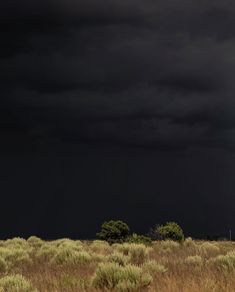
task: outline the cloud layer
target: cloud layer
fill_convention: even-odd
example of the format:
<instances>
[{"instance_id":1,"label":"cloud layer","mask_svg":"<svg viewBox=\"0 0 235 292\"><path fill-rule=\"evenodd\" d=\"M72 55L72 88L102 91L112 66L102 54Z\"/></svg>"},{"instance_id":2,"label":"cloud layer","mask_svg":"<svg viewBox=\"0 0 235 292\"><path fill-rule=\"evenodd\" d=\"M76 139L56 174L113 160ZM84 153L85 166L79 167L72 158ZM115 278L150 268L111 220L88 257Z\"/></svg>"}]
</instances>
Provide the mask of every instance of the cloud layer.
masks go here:
<instances>
[{"instance_id":1,"label":"cloud layer","mask_svg":"<svg viewBox=\"0 0 235 292\"><path fill-rule=\"evenodd\" d=\"M10 1L0 4L1 44L0 52L1 106L1 130L4 135L23 133L24 137L43 140L63 139L69 141L115 144L150 147L170 147L183 148L193 146L234 146L233 136L235 124L233 110L234 106L235 42L235 5L233 1L169 1L116 1L87 1L23 1Z\"/></svg>"}]
</instances>

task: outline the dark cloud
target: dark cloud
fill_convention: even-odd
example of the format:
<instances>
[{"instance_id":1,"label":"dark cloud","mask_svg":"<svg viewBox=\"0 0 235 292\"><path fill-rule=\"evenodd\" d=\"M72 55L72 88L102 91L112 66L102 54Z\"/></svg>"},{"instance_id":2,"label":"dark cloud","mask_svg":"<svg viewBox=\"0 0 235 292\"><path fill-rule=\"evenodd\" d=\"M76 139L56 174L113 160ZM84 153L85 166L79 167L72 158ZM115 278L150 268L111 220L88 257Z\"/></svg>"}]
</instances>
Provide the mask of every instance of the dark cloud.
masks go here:
<instances>
[{"instance_id":1,"label":"dark cloud","mask_svg":"<svg viewBox=\"0 0 235 292\"><path fill-rule=\"evenodd\" d=\"M124 192L120 200L125 203L125 197L130 191L129 208L134 197L138 208L142 207L145 190L149 192L149 199L152 203L159 198L159 206L171 206L164 218L171 213L180 218L180 211L173 210L178 198L171 196L169 204L166 198L177 189L177 197L192 209L199 197L205 215L212 196L214 200L211 206L215 209L219 201L225 211L234 188L231 177L232 164L228 157L233 161L235 119L234 115L235 33L235 2L231 0L220 1L166 0L128 0L124 1L116 0L67 0L11 1L0 3L0 27L1 35L0 58L0 129L3 177L5 178L4 191L8 195L7 184L11 162L19 171L26 162L25 169L12 179L23 189L24 174L32 178L32 184L27 185L26 195L38 184L42 188L34 192L47 203L46 195L50 198L46 214L53 205L53 198L49 196L51 189L53 194L58 192L62 208L64 197L78 189L85 194L92 192L103 201L107 200L109 192L118 196L119 191ZM71 161L67 163L57 153L70 153L81 167L78 171ZM109 202L103 207L110 214L118 214ZM36 176L41 177L44 185L49 187L44 196L42 187ZM77 170L81 186L77 187L75 178L70 178ZM223 203L219 193L224 191L226 199ZM199 218L194 212L193 227ZM56 183L56 176L61 177L61 182ZM58 155L61 166L53 155ZM191 203L188 192L193 193ZM226 217L223 222L227 224L230 219ZM186 218L191 213L184 210ZM173 181L172 187L168 187L169 181ZM89 180L95 182L92 188ZM32 168L35 172L35 178L31 172ZM208 181L203 180L208 173ZM127 208L122 214L129 213ZM127 159L131 165L125 165ZM197 186L197 175L200 182ZM206 221L202 218L199 224ZM155 172L158 180L156 185ZM67 211L60 210L64 215ZM71 172L67 175L65 169ZM72 187L67 187L71 181Z\"/></svg>"}]
</instances>

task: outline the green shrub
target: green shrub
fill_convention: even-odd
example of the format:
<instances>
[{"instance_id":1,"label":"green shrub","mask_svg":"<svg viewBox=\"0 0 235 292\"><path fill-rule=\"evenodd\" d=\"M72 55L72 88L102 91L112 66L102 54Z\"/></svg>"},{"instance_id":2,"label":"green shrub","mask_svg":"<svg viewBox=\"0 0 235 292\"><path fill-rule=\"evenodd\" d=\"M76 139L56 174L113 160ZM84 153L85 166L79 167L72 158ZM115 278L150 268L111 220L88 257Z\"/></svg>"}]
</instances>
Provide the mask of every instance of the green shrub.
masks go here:
<instances>
[{"instance_id":1,"label":"green shrub","mask_svg":"<svg viewBox=\"0 0 235 292\"><path fill-rule=\"evenodd\" d=\"M151 238L143 235L138 235L134 233L133 234L127 237L126 242L133 243L142 243L146 245L151 245L152 243L152 242Z\"/></svg>"},{"instance_id":2,"label":"green shrub","mask_svg":"<svg viewBox=\"0 0 235 292\"><path fill-rule=\"evenodd\" d=\"M32 261L28 252L27 249L23 249L22 247L11 245L9 247L9 244L7 248L0 247L0 257L4 259L9 267L13 267L21 265L27 265L32 263Z\"/></svg>"},{"instance_id":3,"label":"green shrub","mask_svg":"<svg viewBox=\"0 0 235 292\"><path fill-rule=\"evenodd\" d=\"M58 250L57 247L52 244L49 243L45 243L37 250L36 255L37 258L40 259L48 261L52 258L54 257Z\"/></svg>"},{"instance_id":4,"label":"green shrub","mask_svg":"<svg viewBox=\"0 0 235 292\"><path fill-rule=\"evenodd\" d=\"M132 263L136 264L140 264L144 262L149 257L149 253L151 249L147 247L143 244L127 243L123 243L125 244L118 244L114 247L117 251L121 252L125 255L130 256L131 260Z\"/></svg>"},{"instance_id":5,"label":"green shrub","mask_svg":"<svg viewBox=\"0 0 235 292\"><path fill-rule=\"evenodd\" d=\"M142 291L150 285L152 278L149 274L144 272L140 267L129 265L123 267L118 264L114 263L101 263L98 267L92 281L92 285L96 288L104 290L107 289L114 289L117 291L137 291L141 290Z\"/></svg>"},{"instance_id":6,"label":"green shrub","mask_svg":"<svg viewBox=\"0 0 235 292\"><path fill-rule=\"evenodd\" d=\"M143 270L147 271L148 272L152 275L157 274L163 274L167 272L167 268L164 265L160 264L154 260L149 260L145 262L142 266Z\"/></svg>"},{"instance_id":7,"label":"green shrub","mask_svg":"<svg viewBox=\"0 0 235 292\"><path fill-rule=\"evenodd\" d=\"M235 271L235 251L231 251L233 252L230 252L225 255L219 255L213 258L212 258L208 261L210 265L211 264L212 264L217 268L221 270L229 271Z\"/></svg>"},{"instance_id":8,"label":"green shrub","mask_svg":"<svg viewBox=\"0 0 235 292\"><path fill-rule=\"evenodd\" d=\"M130 256L126 255L123 254L123 253L115 251L115 252L108 256L107 260L109 261L107 262L113 262L118 264L122 266L124 266L128 263L130 262Z\"/></svg>"},{"instance_id":9,"label":"green shrub","mask_svg":"<svg viewBox=\"0 0 235 292\"><path fill-rule=\"evenodd\" d=\"M92 262L98 263L102 262L106 262L107 260L107 256L103 254L100 254L95 252L91 252L90 254L92 259Z\"/></svg>"},{"instance_id":10,"label":"green shrub","mask_svg":"<svg viewBox=\"0 0 235 292\"><path fill-rule=\"evenodd\" d=\"M88 252L84 251L82 251L78 252L78 251L67 248L60 248L52 259L51 262L59 265L74 264L78 265L81 264L85 264L91 262L92 257L91 256Z\"/></svg>"},{"instance_id":11,"label":"green shrub","mask_svg":"<svg viewBox=\"0 0 235 292\"><path fill-rule=\"evenodd\" d=\"M203 258L201 256L197 255L193 256L190 256L186 257L185 262L187 265L197 267L201 267L203 264Z\"/></svg>"},{"instance_id":12,"label":"green shrub","mask_svg":"<svg viewBox=\"0 0 235 292\"><path fill-rule=\"evenodd\" d=\"M35 292L38 290L34 288L33 288L30 282L27 280L21 275L9 275L0 279L0 292Z\"/></svg>"},{"instance_id":13,"label":"green shrub","mask_svg":"<svg viewBox=\"0 0 235 292\"><path fill-rule=\"evenodd\" d=\"M204 242L199 246L199 251L201 255L208 258L208 257L213 256L214 256L220 253L220 249L218 245L216 244L218 243Z\"/></svg>"},{"instance_id":14,"label":"green shrub","mask_svg":"<svg viewBox=\"0 0 235 292\"><path fill-rule=\"evenodd\" d=\"M78 240L74 241L75 240L68 239L64 238L66 239L59 239L51 242L50 244L56 247L57 248L67 248L72 249L78 251L82 251L84 248L82 242Z\"/></svg>"},{"instance_id":15,"label":"green shrub","mask_svg":"<svg viewBox=\"0 0 235 292\"><path fill-rule=\"evenodd\" d=\"M4 258L0 257L0 273L2 273L6 272L7 268L7 264Z\"/></svg>"},{"instance_id":16,"label":"green shrub","mask_svg":"<svg viewBox=\"0 0 235 292\"><path fill-rule=\"evenodd\" d=\"M197 244L196 243L191 237L187 237L184 241L184 243L183 243L185 247L192 248L194 249L197 248Z\"/></svg>"},{"instance_id":17,"label":"green shrub","mask_svg":"<svg viewBox=\"0 0 235 292\"><path fill-rule=\"evenodd\" d=\"M161 241L160 246L162 248L165 250L167 249L167 250L169 249L171 251L176 249L179 248L180 244L177 242L170 240L164 240L166 241Z\"/></svg>"},{"instance_id":18,"label":"green shrub","mask_svg":"<svg viewBox=\"0 0 235 292\"><path fill-rule=\"evenodd\" d=\"M9 239L5 241L5 246L7 247L11 247L11 246L15 247L19 246L17 247L27 248L28 244L26 240L22 238L18 237L14 237L16 238Z\"/></svg>"},{"instance_id":19,"label":"green shrub","mask_svg":"<svg viewBox=\"0 0 235 292\"><path fill-rule=\"evenodd\" d=\"M101 230L98 234L97 232L97 237L102 240L104 240L110 243L111 244L113 243L124 242L129 234L129 228L127 224L125 222L118 220L117 221L111 220L112 221L107 221L103 223L101 227Z\"/></svg>"},{"instance_id":20,"label":"green shrub","mask_svg":"<svg viewBox=\"0 0 235 292\"><path fill-rule=\"evenodd\" d=\"M108 242L107 241L99 240L94 240L89 247L93 252L105 254L110 252L111 250L111 248Z\"/></svg>"},{"instance_id":21,"label":"green shrub","mask_svg":"<svg viewBox=\"0 0 235 292\"><path fill-rule=\"evenodd\" d=\"M35 248L39 248L40 247L44 244L43 240L36 236L30 236L27 240L28 244L31 246Z\"/></svg>"},{"instance_id":22,"label":"green shrub","mask_svg":"<svg viewBox=\"0 0 235 292\"><path fill-rule=\"evenodd\" d=\"M161 225L156 227L155 231L158 236L159 239L164 240L168 240L179 241L179 242L184 240L184 236L182 228L176 223L174 222L168 222L164 225Z\"/></svg>"}]
</instances>

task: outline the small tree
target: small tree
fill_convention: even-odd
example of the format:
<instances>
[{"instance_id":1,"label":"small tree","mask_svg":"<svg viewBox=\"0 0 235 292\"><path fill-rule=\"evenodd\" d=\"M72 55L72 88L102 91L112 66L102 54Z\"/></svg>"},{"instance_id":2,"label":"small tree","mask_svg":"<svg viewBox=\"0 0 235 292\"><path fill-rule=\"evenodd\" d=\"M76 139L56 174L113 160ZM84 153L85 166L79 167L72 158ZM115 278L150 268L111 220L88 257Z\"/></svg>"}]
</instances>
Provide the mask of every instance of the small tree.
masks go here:
<instances>
[{"instance_id":1,"label":"small tree","mask_svg":"<svg viewBox=\"0 0 235 292\"><path fill-rule=\"evenodd\" d=\"M153 240L165 240L167 239L176 241L180 241L184 240L184 236L182 228L176 223L174 222L168 222L164 225L158 225L155 227L150 229L148 236Z\"/></svg>"},{"instance_id":2,"label":"small tree","mask_svg":"<svg viewBox=\"0 0 235 292\"><path fill-rule=\"evenodd\" d=\"M111 221L106 221L102 224L101 229L101 230L98 234L97 232L97 237L102 240L108 241L110 244L124 242L127 237L129 234L130 230L128 225L124 222L120 220L115 221L113 220L109 220Z\"/></svg>"}]
</instances>

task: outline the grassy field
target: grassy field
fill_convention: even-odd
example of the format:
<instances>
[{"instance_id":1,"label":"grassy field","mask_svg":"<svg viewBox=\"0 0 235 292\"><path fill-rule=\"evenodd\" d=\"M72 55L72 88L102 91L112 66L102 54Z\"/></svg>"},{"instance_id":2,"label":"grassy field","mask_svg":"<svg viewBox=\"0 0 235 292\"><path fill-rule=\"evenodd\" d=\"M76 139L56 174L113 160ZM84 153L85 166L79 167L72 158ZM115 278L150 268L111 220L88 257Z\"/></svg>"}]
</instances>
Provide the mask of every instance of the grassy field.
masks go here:
<instances>
[{"instance_id":1,"label":"grassy field","mask_svg":"<svg viewBox=\"0 0 235 292\"><path fill-rule=\"evenodd\" d=\"M181 244L171 241L154 242L150 247L142 244L115 244L111 246L107 243L102 241L94 241L86 242L63 239L48 242L33 236L27 240L16 238L0 242L0 291L9 292L15 291L19 292L36 291L49 292L64 291L143 291L178 292L219 291L235 291L235 242L217 242L195 241L189 238Z\"/></svg>"}]
</instances>

